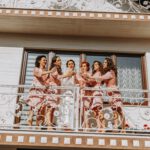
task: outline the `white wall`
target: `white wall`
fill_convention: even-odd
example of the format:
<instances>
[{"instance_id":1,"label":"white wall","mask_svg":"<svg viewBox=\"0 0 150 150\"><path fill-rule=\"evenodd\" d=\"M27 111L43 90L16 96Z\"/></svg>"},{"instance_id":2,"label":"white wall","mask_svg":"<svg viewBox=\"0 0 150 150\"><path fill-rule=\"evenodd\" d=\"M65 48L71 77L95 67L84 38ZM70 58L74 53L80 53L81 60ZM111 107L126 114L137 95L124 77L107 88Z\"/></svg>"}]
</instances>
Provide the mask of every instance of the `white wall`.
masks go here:
<instances>
[{"instance_id":1,"label":"white wall","mask_svg":"<svg viewBox=\"0 0 150 150\"><path fill-rule=\"evenodd\" d=\"M148 90L150 90L150 53L146 53L145 57L146 55L146 64L147 76L147 80ZM149 107L150 105L150 99L149 100ZM147 95L149 95L149 99L150 97L150 93Z\"/></svg>"},{"instance_id":2,"label":"white wall","mask_svg":"<svg viewBox=\"0 0 150 150\"><path fill-rule=\"evenodd\" d=\"M19 83L20 71L22 59L23 48L16 48L0 47L0 65L1 63L0 72L0 84L5 84L14 85Z\"/></svg>"},{"instance_id":3,"label":"white wall","mask_svg":"<svg viewBox=\"0 0 150 150\"><path fill-rule=\"evenodd\" d=\"M22 60L23 52L23 48L20 48L0 47L0 86L3 85L17 85L19 84L20 72ZM19 89L15 88L10 88L0 87L0 125L3 124L12 124L14 120L14 113L16 105L16 95L13 95L18 92L16 91ZM13 94L9 94L12 93L14 93Z\"/></svg>"},{"instance_id":4,"label":"white wall","mask_svg":"<svg viewBox=\"0 0 150 150\"><path fill-rule=\"evenodd\" d=\"M150 53L146 53L146 66L147 74L148 86L149 91L150 89Z\"/></svg>"},{"instance_id":5,"label":"white wall","mask_svg":"<svg viewBox=\"0 0 150 150\"><path fill-rule=\"evenodd\" d=\"M55 50L65 50L71 51L69 50L77 51L81 51L83 52L89 50L87 51L108 52L127 53L141 53L150 52L150 39L144 39L124 38L115 38L109 37L111 38L101 37L85 37L61 36L41 35L35 34L37 35L29 34L18 34L4 33L0 33L0 46L9 47L25 47L31 49L45 49L50 50L48 49Z\"/></svg>"}]
</instances>

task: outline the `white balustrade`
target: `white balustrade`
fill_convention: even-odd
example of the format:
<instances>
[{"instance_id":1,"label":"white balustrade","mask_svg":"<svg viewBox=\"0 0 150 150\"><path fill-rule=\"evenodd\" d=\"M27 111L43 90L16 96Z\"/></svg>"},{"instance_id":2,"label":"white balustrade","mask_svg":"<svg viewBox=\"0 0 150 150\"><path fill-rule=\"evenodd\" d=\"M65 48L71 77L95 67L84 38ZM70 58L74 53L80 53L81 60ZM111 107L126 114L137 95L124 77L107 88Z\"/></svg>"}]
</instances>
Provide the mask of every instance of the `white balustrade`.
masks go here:
<instances>
[{"instance_id":1,"label":"white balustrade","mask_svg":"<svg viewBox=\"0 0 150 150\"><path fill-rule=\"evenodd\" d=\"M84 131L91 132L97 132L99 129L99 123L97 120L96 111L102 112L105 125L102 129L106 132L112 131L113 130L119 131L123 121L120 117L118 120L118 126L114 129L114 123L115 117L113 111L109 102L111 95L106 94L112 91L116 91L116 89L100 88L86 88L82 89L78 86L71 87L67 86L34 87L29 86L25 85L0 85L0 89L4 89L0 91L0 105L7 109L4 114L0 109L0 129L9 129L13 130L17 129L22 130L40 130L44 131L48 130L50 131L55 129L56 132L64 132L68 130L72 132ZM119 98L114 96L114 99L118 99L118 98L123 100L123 111L125 119L125 128L126 132L131 133L139 133L144 134L150 132L150 107L148 102L150 101L148 96L150 91L146 90L136 89L117 89L118 91L122 92L130 93L128 97L123 97L122 94ZM30 96L44 96L45 98L40 104L33 108L32 124L27 124L30 114L29 115L30 108L25 100ZM86 111L84 112L85 101L88 99L91 102L93 102L94 98L103 98L103 108L95 111L90 107L85 109ZM32 88L49 89L50 93L43 94L37 93L32 95L27 92L22 91L29 91L24 89L30 89ZM50 118L48 121L47 115L51 116L49 112L51 107L53 110L53 120L51 125ZM95 91L100 91L104 94L100 95L96 95L92 94L87 95L85 94L87 91L92 93ZM16 106L14 111L12 113L12 106L14 109L12 102L16 101ZM50 104L57 102L55 108L52 108ZM38 125L36 124L37 118L41 118L37 121L41 122ZM44 114L38 112L46 110ZM17 87L19 92L16 93L16 88ZM85 125L86 122L88 122L88 126ZM41 111L42 106L45 108ZM50 102L47 96L51 99ZM56 98L59 100L56 102Z\"/></svg>"}]
</instances>

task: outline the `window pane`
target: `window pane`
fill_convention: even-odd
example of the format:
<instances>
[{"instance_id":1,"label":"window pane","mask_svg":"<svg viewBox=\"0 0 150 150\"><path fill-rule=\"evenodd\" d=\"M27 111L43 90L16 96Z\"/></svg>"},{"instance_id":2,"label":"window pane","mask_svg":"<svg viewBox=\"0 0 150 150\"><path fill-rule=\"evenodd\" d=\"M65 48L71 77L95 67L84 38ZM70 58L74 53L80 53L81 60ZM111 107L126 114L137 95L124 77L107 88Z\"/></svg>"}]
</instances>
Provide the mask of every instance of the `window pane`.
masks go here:
<instances>
[{"instance_id":1,"label":"window pane","mask_svg":"<svg viewBox=\"0 0 150 150\"><path fill-rule=\"evenodd\" d=\"M118 79L118 87L122 89L142 89L142 80L141 63L141 57L132 57L124 56L121 56L117 57L117 63ZM134 93L130 91L131 92L122 92L123 96L126 97L131 97L135 98L138 97L142 97L142 93L137 92L135 93L134 91ZM130 101L131 103L131 99L125 99L129 102ZM142 101L143 100L139 100L137 101ZM134 100L136 101L138 100Z\"/></svg>"},{"instance_id":2,"label":"window pane","mask_svg":"<svg viewBox=\"0 0 150 150\"><path fill-rule=\"evenodd\" d=\"M87 55L87 61L90 63L90 67L92 65L95 60L99 61L103 63L103 62L106 57L107 56L102 56L94 55L96 56L92 55Z\"/></svg>"}]
</instances>

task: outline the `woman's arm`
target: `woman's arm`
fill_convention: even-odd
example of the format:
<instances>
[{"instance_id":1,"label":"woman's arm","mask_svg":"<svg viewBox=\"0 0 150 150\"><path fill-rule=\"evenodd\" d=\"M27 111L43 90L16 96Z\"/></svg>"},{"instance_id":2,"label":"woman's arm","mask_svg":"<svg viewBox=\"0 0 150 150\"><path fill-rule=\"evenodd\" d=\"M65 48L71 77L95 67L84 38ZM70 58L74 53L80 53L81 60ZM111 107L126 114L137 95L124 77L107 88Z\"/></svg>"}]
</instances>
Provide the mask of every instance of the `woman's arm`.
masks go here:
<instances>
[{"instance_id":1,"label":"woman's arm","mask_svg":"<svg viewBox=\"0 0 150 150\"><path fill-rule=\"evenodd\" d=\"M108 72L101 76L100 75L100 80L103 81L108 80L113 78L113 76L111 72L112 71L108 71Z\"/></svg>"},{"instance_id":2,"label":"woman's arm","mask_svg":"<svg viewBox=\"0 0 150 150\"><path fill-rule=\"evenodd\" d=\"M53 68L51 70L47 71L43 71L40 69L36 67L35 69L34 67L33 75L38 78L40 78L44 75L49 74L55 71L57 69Z\"/></svg>"},{"instance_id":3,"label":"woman's arm","mask_svg":"<svg viewBox=\"0 0 150 150\"><path fill-rule=\"evenodd\" d=\"M45 71L42 72L42 76L43 75L52 73L56 71L56 67L53 67L51 70Z\"/></svg>"},{"instance_id":4,"label":"woman's arm","mask_svg":"<svg viewBox=\"0 0 150 150\"><path fill-rule=\"evenodd\" d=\"M74 74L75 76L75 72L73 71L68 71L63 74L61 75L58 75L58 79L61 79L73 76Z\"/></svg>"}]
</instances>

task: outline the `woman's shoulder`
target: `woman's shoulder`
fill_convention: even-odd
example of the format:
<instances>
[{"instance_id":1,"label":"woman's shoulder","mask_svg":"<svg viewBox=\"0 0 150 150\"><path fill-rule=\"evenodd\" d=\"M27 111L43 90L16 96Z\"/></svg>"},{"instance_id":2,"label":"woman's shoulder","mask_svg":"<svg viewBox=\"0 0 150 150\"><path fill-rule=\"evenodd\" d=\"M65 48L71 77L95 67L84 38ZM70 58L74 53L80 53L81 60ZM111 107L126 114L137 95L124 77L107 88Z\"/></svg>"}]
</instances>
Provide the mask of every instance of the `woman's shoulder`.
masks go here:
<instances>
[{"instance_id":1,"label":"woman's shoulder","mask_svg":"<svg viewBox=\"0 0 150 150\"><path fill-rule=\"evenodd\" d=\"M39 72L43 70L42 69L37 67L34 67L33 71L35 72Z\"/></svg>"},{"instance_id":2,"label":"woman's shoulder","mask_svg":"<svg viewBox=\"0 0 150 150\"><path fill-rule=\"evenodd\" d=\"M99 71L95 72L92 76L97 76L95 77L100 76L103 74Z\"/></svg>"},{"instance_id":3,"label":"woman's shoulder","mask_svg":"<svg viewBox=\"0 0 150 150\"><path fill-rule=\"evenodd\" d=\"M115 75L115 71L113 70L108 71L113 75Z\"/></svg>"}]
</instances>

